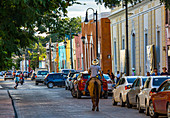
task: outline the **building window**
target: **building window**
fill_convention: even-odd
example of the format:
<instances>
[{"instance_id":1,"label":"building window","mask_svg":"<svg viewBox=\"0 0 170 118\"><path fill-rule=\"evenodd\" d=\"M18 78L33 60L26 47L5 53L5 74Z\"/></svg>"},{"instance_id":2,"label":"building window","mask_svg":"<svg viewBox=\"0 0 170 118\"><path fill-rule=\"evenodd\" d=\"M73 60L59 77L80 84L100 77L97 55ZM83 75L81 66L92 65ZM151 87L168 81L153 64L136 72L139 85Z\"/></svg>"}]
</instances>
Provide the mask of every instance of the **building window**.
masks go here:
<instances>
[{"instance_id":1,"label":"building window","mask_svg":"<svg viewBox=\"0 0 170 118\"><path fill-rule=\"evenodd\" d=\"M122 39L122 50L125 49L125 39Z\"/></svg>"},{"instance_id":2,"label":"building window","mask_svg":"<svg viewBox=\"0 0 170 118\"><path fill-rule=\"evenodd\" d=\"M114 41L114 66L115 68L114 69L116 74L117 70L117 52L116 41Z\"/></svg>"},{"instance_id":3,"label":"building window","mask_svg":"<svg viewBox=\"0 0 170 118\"><path fill-rule=\"evenodd\" d=\"M78 57L78 70L80 67L80 59Z\"/></svg>"},{"instance_id":4,"label":"building window","mask_svg":"<svg viewBox=\"0 0 170 118\"><path fill-rule=\"evenodd\" d=\"M131 45L132 49L132 52L131 50L132 54L132 68L135 68L136 66L136 58L135 60L136 54L136 49L135 38L135 34L133 32L132 37L132 47Z\"/></svg>"},{"instance_id":5,"label":"building window","mask_svg":"<svg viewBox=\"0 0 170 118\"><path fill-rule=\"evenodd\" d=\"M147 70L147 52L148 38L148 34L146 32L144 39L144 54L145 58L144 56L145 61L144 59L145 63L144 61L145 65L145 69L144 67L145 71L146 74Z\"/></svg>"},{"instance_id":6,"label":"building window","mask_svg":"<svg viewBox=\"0 0 170 118\"><path fill-rule=\"evenodd\" d=\"M156 66L158 70L159 73L160 71L160 31L157 31L157 36L156 49L156 63L157 61Z\"/></svg>"}]
</instances>

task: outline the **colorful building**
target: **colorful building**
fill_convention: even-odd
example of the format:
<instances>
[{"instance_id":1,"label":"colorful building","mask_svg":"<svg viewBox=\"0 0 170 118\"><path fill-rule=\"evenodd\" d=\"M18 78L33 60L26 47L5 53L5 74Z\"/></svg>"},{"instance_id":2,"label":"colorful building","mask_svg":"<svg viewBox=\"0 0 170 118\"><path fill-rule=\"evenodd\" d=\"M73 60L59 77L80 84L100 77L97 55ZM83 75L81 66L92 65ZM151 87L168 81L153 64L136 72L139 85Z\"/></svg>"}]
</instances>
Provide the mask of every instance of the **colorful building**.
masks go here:
<instances>
[{"instance_id":1,"label":"colorful building","mask_svg":"<svg viewBox=\"0 0 170 118\"><path fill-rule=\"evenodd\" d=\"M98 18L98 52L100 63L101 68L104 73L107 73L108 70L112 71L111 58L111 45L110 28L110 20L106 17L111 13L107 12L105 12L100 14L99 13ZM85 42L84 40L82 48L83 50L83 60L84 70L88 70L88 69L91 65L92 64L92 60L97 58L96 47L96 22L93 22L93 20L90 20L90 22L88 24L82 23L82 37L86 38L85 39Z\"/></svg>"},{"instance_id":2,"label":"colorful building","mask_svg":"<svg viewBox=\"0 0 170 118\"><path fill-rule=\"evenodd\" d=\"M58 44L58 48L59 58L59 70L62 69L66 69L67 68L66 63L67 63L66 60L67 59L65 45L64 47L64 42L62 42Z\"/></svg>"},{"instance_id":3,"label":"colorful building","mask_svg":"<svg viewBox=\"0 0 170 118\"><path fill-rule=\"evenodd\" d=\"M152 72L154 68L158 68L158 72L162 72L162 67L166 66L167 61L166 54L166 48L165 27L165 8L164 4L160 5L160 0L145 0L133 6L129 3L128 13L129 11L128 20L128 43L129 49L128 47L129 59L129 64L130 76L132 73L132 68L135 68L137 76L138 75L146 75L146 72ZM125 51L126 47L126 36L125 9L121 6L113 9L111 13L108 18L110 19L111 23L111 31L112 63L112 69L115 73L118 71L125 72L126 69L122 69L122 68L126 68L120 64L125 63L127 63L122 61L123 60L125 61L125 59L120 59L123 57L125 58L125 53L123 56L122 53L124 49Z\"/></svg>"},{"instance_id":4,"label":"colorful building","mask_svg":"<svg viewBox=\"0 0 170 118\"><path fill-rule=\"evenodd\" d=\"M83 54L82 56L83 52L82 47L83 44L81 40L82 35L80 33L79 35L74 37L75 51L75 58L74 59L75 65L74 65L76 70L83 70Z\"/></svg>"},{"instance_id":5,"label":"colorful building","mask_svg":"<svg viewBox=\"0 0 170 118\"><path fill-rule=\"evenodd\" d=\"M66 67L67 69L71 69L71 53L70 44L70 40L67 39L66 42L67 42L66 47Z\"/></svg>"}]
</instances>

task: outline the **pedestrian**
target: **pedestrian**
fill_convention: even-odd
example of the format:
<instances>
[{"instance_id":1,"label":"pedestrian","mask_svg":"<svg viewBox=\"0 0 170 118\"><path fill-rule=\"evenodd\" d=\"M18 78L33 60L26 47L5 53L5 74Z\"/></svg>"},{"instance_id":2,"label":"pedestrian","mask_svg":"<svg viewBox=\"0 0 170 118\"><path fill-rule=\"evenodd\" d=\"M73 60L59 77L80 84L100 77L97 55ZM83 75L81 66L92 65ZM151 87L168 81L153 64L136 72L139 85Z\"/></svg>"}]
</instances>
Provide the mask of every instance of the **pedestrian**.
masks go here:
<instances>
[{"instance_id":1,"label":"pedestrian","mask_svg":"<svg viewBox=\"0 0 170 118\"><path fill-rule=\"evenodd\" d=\"M110 71L109 69L107 74L109 75L110 78Z\"/></svg>"},{"instance_id":2,"label":"pedestrian","mask_svg":"<svg viewBox=\"0 0 170 118\"><path fill-rule=\"evenodd\" d=\"M168 75L167 70L167 68L165 67L161 68L163 69L163 72L161 74L162 76L167 75Z\"/></svg>"},{"instance_id":3,"label":"pedestrian","mask_svg":"<svg viewBox=\"0 0 170 118\"><path fill-rule=\"evenodd\" d=\"M136 73L135 68L132 68L132 76L136 76Z\"/></svg>"},{"instance_id":4,"label":"pedestrian","mask_svg":"<svg viewBox=\"0 0 170 118\"><path fill-rule=\"evenodd\" d=\"M115 83L115 76L112 71L110 75L111 80Z\"/></svg>"},{"instance_id":5,"label":"pedestrian","mask_svg":"<svg viewBox=\"0 0 170 118\"><path fill-rule=\"evenodd\" d=\"M153 72L151 76L160 76L160 74L161 73L157 72L157 68L154 68L154 74Z\"/></svg>"},{"instance_id":6,"label":"pedestrian","mask_svg":"<svg viewBox=\"0 0 170 118\"><path fill-rule=\"evenodd\" d=\"M147 72L147 76L150 76L150 72Z\"/></svg>"},{"instance_id":7,"label":"pedestrian","mask_svg":"<svg viewBox=\"0 0 170 118\"><path fill-rule=\"evenodd\" d=\"M17 88L19 81L19 75L16 75L15 80L15 82L16 84L14 88L17 89Z\"/></svg>"},{"instance_id":8,"label":"pedestrian","mask_svg":"<svg viewBox=\"0 0 170 118\"><path fill-rule=\"evenodd\" d=\"M116 79L117 77L116 84L117 84L120 79L120 75L118 70L117 73Z\"/></svg>"}]
</instances>

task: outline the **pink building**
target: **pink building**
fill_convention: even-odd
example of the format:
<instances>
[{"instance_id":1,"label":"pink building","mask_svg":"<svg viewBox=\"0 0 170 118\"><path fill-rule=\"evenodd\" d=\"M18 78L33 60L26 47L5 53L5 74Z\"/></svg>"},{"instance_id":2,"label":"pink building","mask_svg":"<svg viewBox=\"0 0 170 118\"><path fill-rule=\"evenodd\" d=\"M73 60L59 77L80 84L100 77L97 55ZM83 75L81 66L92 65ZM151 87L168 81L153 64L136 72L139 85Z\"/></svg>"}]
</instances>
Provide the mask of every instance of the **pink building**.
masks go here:
<instances>
[{"instance_id":1,"label":"pink building","mask_svg":"<svg viewBox=\"0 0 170 118\"><path fill-rule=\"evenodd\" d=\"M82 53L83 55L82 50L82 39L81 41L82 34L78 34L78 36L75 36L75 41L76 53L75 51L76 55L76 70L83 70L83 66L82 61L83 58Z\"/></svg>"}]
</instances>

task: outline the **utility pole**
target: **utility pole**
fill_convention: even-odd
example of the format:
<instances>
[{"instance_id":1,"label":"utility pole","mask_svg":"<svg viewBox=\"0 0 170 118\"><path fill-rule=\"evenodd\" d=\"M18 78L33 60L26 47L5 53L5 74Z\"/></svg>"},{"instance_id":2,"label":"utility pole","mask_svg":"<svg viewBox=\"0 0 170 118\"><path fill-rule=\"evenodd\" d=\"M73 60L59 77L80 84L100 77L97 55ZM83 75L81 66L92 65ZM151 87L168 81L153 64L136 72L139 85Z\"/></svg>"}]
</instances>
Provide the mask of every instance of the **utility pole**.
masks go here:
<instances>
[{"instance_id":1,"label":"utility pole","mask_svg":"<svg viewBox=\"0 0 170 118\"><path fill-rule=\"evenodd\" d=\"M128 2L129 1L125 0L125 6L124 4L126 11L125 10L126 18L126 75L129 76L129 58L128 45Z\"/></svg>"},{"instance_id":2,"label":"utility pole","mask_svg":"<svg viewBox=\"0 0 170 118\"><path fill-rule=\"evenodd\" d=\"M38 46L37 49L38 47L38 51L37 62L37 68L39 68L39 53L40 55L39 48L39 40L40 36L38 39L38 44L37 42Z\"/></svg>"},{"instance_id":3,"label":"utility pole","mask_svg":"<svg viewBox=\"0 0 170 118\"><path fill-rule=\"evenodd\" d=\"M96 55L99 60L98 49L98 18L97 9L96 12Z\"/></svg>"},{"instance_id":4,"label":"utility pole","mask_svg":"<svg viewBox=\"0 0 170 118\"><path fill-rule=\"evenodd\" d=\"M49 62L50 72L52 72L52 66L51 61L52 63L51 58L51 39L50 37L49 48Z\"/></svg>"},{"instance_id":5,"label":"utility pole","mask_svg":"<svg viewBox=\"0 0 170 118\"><path fill-rule=\"evenodd\" d=\"M73 52L72 47L72 40L71 27L70 30L70 46L71 50L70 48L71 52L71 69L73 69L73 57L72 50Z\"/></svg>"}]
</instances>

